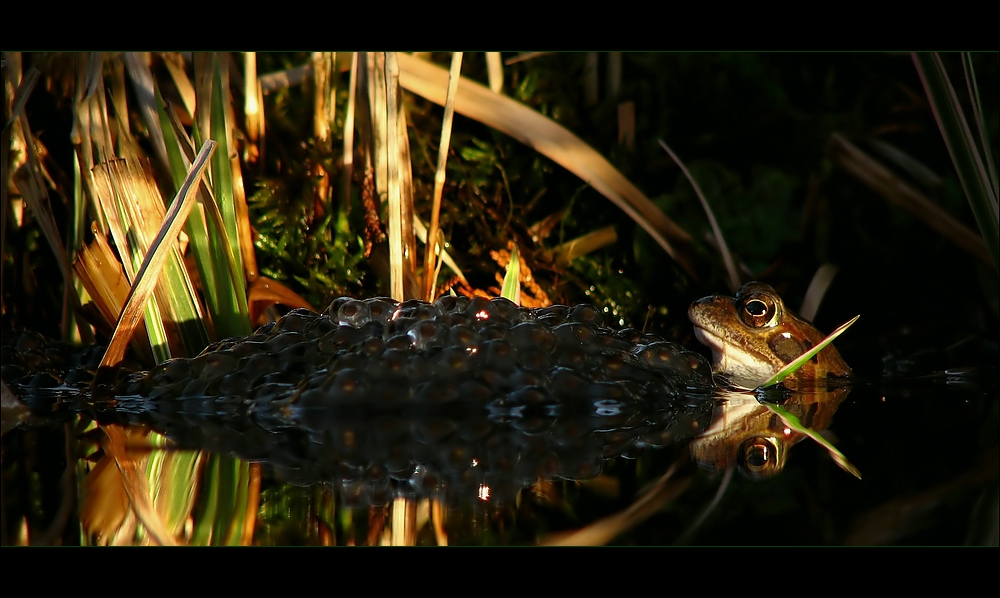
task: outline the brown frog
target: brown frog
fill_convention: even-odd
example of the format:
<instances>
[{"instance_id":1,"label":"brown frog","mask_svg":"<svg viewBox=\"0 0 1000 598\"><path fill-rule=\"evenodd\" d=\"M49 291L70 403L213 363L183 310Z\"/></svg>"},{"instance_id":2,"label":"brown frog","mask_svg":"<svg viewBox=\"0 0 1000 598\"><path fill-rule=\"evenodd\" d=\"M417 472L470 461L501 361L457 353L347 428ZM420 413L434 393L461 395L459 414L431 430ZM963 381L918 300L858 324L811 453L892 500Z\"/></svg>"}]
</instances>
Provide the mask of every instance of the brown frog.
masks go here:
<instances>
[{"instance_id":1,"label":"brown frog","mask_svg":"<svg viewBox=\"0 0 1000 598\"><path fill-rule=\"evenodd\" d=\"M695 336L713 351L713 371L726 376L731 383L747 388L753 388L761 384L787 364L823 340L826 336L788 310L773 288L761 282L751 282L744 285L734 297L718 296L706 297L695 302L689 308L688 315L695 327ZM795 373L795 378L813 380L830 377L847 377L851 371L833 346L828 346Z\"/></svg>"},{"instance_id":2,"label":"brown frog","mask_svg":"<svg viewBox=\"0 0 1000 598\"><path fill-rule=\"evenodd\" d=\"M787 364L823 340L826 336L787 309L773 288L761 282L752 282L743 286L734 297L714 296L703 298L692 304L688 313L698 339L712 350L713 371L735 385L746 388L756 388ZM752 478L770 477L781 471L789 448L804 437L752 395L736 393L723 393L709 428L690 445L693 457L701 466L710 469L719 469L736 464L742 472ZM795 391L782 405L808 428L822 430L828 426L840 402L847 396L848 388L841 382L852 373L835 348L830 344L784 382L786 388Z\"/></svg>"}]
</instances>

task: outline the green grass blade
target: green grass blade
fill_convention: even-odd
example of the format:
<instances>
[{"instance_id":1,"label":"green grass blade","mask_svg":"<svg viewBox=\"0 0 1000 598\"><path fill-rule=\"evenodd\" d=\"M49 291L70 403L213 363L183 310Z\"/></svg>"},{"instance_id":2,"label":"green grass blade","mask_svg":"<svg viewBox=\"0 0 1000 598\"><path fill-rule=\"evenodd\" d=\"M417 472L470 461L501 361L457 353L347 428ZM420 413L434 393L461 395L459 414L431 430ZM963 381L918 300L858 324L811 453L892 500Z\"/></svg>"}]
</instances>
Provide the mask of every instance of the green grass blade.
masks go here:
<instances>
[{"instance_id":1,"label":"green grass blade","mask_svg":"<svg viewBox=\"0 0 1000 598\"><path fill-rule=\"evenodd\" d=\"M1000 268L1000 214L998 210L997 192L990 183L986 163L991 157L981 155L940 57L935 53L913 53L913 59L925 89L929 101L962 186L991 255L995 269Z\"/></svg>"},{"instance_id":2,"label":"green grass blade","mask_svg":"<svg viewBox=\"0 0 1000 598\"><path fill-rule=\"evenodd\" d=\"M210 455L205 469L206 474L202 482L202 496L196 517L191 543L195 545L235 545L241 543L247 506L248 487L250 478L249 464L227 455Z\"/></svg>"},{"instance_id":3,"label":"green grass blade","mask_svg":"<svg viewBox=\"0 0 1000 598\"><path fill-rule=\"evenodd\" d=\"M812 439L825 448L839 467L858 478L860 481L861 477L859 470L849 462L847 458L831 443L819 433L802 425L798 418L780 405L767 402L762 402L765 406L780 417L784 422L787 425L795 431Z\"/></svg>"},{"instance_id":4,"label":"green grass blade","mask_svg":"<svg viewBox=\"0 0 1000 598\"><path fill-rule=\"evenodd\" d=\"M520 269L519 256L516 244L512 247L511 258L503 282L501 296L520 305Z\"/></svg>"},{"instance_id":5,"label":"green grass blade","mask_svg":"<svg viewBox=\"0 0 1000 598\"><path fill-rule=\"evenodd\" d=\"M222 215L225 234L210 235L210 244L217 281L230 276L226 253L231 251L238 264L232 285L223 285L215 290L219 295L219 313L213 314L217 333L220 337L243 336L251 332L246 294L246 287L241 256L232 177L229 160L229 128L227 124L225 105L228 100L228 90L224 83L221 67L216 63L214 67L214 83L211 99L211 137L219 146L219 150L214 154L212 162L212 179L214 194ZM198 110L204 109L199 105Z\"/></svg>"},{"instance_id":6,"label":"green grass blade","mask_svg":"<svg viewBox=\"0 0 1000 598\"><path fill-rule=\"evenodd\" d=\"M835 330L820 343L793 361L788 364L773 376L760 386L764 388L777 384L795 372L815 355L817 354L844 332L861 317L858 315Z\"/></svg>"}]
</instances>

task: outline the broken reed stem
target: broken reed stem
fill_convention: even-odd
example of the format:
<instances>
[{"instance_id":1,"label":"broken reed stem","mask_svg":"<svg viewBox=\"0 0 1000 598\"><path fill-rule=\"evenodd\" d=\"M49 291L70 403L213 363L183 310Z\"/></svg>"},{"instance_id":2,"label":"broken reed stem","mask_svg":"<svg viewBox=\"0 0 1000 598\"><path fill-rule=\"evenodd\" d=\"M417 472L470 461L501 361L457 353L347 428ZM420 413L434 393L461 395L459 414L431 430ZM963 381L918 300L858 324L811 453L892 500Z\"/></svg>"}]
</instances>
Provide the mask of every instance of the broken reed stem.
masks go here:
<instances>
[{"instance_id":1,"label":"broken reed stem","mask_svg":"<svg viewBox=\"0 0 1000 598\"><path fill-rule=\"evenodd\" d=\"M100 365L105 368L117 365L124 356L126 344L131 337L142 315L144 307L158 280L160 271L165 263L172 245L184 224L193 205L197 190L209 161L216 149L217 143L210 139L205 141L189 172L187 177L174 199L165 217L158 233L145 257L134 281L110 342Z\"/></svg>"},{"instance_id":2,"label":"broken reed stem","mask_svg":"<svg viewBox=\"0 0 1000 598\"><path fill-rule=\"evenodd\" d=\"M438 251L439 219L443 189L446 178L446 169L454 116L454 102L460 76L463 55L460 51L453 54L449 77L448 89L446 98L434 185L432 214L430 228L425 247L424 289L425 301L433 302L436 283L435 259Z\"/></svg>"}]
</instances>

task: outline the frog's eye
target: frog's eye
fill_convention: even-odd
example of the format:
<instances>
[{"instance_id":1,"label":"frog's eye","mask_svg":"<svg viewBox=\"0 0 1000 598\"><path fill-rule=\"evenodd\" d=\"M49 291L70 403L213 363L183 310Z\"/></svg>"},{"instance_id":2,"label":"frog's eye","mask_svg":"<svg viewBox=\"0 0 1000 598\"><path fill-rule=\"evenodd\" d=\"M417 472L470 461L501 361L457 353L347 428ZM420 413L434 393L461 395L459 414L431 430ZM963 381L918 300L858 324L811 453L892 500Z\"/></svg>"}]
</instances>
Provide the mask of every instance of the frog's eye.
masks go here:
<instances>
[{"instance_id":1,"label":"frog's eye","mask_svg":"<svg viewBox=\"0 0 1000 598\"><path fill-rule=\"evenodd\" d=\"M756 293L743 299L739 312L741 318L744 323L752 328L770 327L776 325L780 318L776 301L770 296L766 294Z\"/></svg>"},{"instance_id":2,"label":"frog's eye","mask_svg":"<svg viewBox=\"0 0 1000 598\"><path fill-rule=\"evenodd\" d=\"M782 467L780 459L780 448L774 439L763 437L754 437L746 440L740 445L739 462L741 471L748 477L755 479L760 479L770 477L778 473Z\"/></svg>"}]
</instances>

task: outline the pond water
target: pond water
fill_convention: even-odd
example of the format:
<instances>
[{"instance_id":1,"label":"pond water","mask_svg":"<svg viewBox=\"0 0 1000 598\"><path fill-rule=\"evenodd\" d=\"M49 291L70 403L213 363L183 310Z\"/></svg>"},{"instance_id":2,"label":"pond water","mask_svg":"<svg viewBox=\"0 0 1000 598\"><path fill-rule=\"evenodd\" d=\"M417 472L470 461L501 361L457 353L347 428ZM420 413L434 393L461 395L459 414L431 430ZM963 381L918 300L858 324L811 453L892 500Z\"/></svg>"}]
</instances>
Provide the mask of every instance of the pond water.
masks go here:
<instances>
[{"instance_id":1,"label":"pond water","mask_svg":"<svg viewBox=\"0 0 1000 598\"><path fill-rule=\"evenodd\" d=\"M793 432L752 394L692 393L667 408L651 409L611 402L583 411L531 406L504 411L449 409L405 415L318 412L301 428L262 430L218 407L195 401L174 401L170 410L125 398L98 418L125 424L145 423L169 434L179 446L206 449L194 451L153 446L145 427L116 428L111 437L71 422L13 430L3 437L4 543L94 543L415 544L428 545L569 543L755 545L816 544L997 544L998 398L995 342L973 340L946 350L883 358L879 364L859 350L859 382L835 392L808 390L777 397L804 423L819 428L860 472L860 481L836 464L824 447ZM127 508L136 484L147 484L154 499L147 510ZM231 453L256 459L254 466L231 457Z\"/></svg>"}]
</instances>

